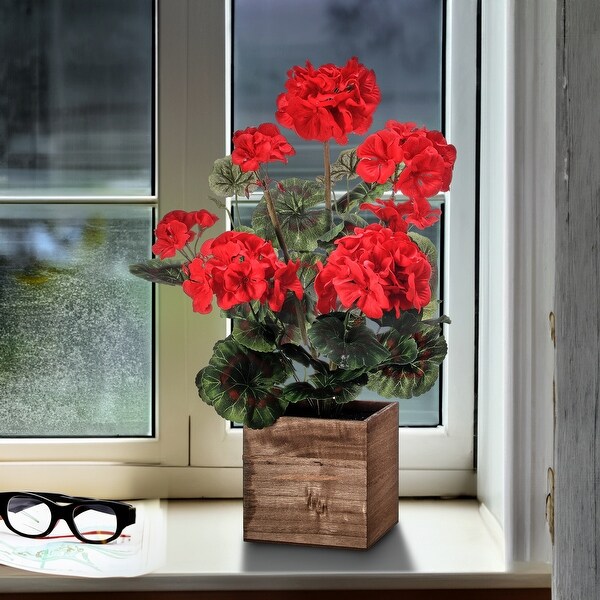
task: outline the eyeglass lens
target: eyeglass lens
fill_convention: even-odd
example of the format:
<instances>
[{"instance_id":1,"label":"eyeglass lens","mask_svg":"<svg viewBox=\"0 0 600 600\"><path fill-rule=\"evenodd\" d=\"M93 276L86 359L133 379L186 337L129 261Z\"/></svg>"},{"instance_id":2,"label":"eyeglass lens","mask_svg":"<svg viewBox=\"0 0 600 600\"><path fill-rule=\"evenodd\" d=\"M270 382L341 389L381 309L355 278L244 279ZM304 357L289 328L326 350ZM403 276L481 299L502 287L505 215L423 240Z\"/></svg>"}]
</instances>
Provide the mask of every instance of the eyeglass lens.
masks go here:
<instances>
[{"instance_id":1,"label":"eyeglass lens","mask_svg":"<svg viewBox=\"0 0 600 600\"><path fill-rule=\"evenodd\" d=\"M44 503L32 497L22 496L17 495L10 498L7 506L8 520L10 525L17 531L26 535L37 535L45 533L48 529L50 525L52 516L50 508Z\"/></svg>"},{"instance_id":2,"label":"eyeglass lens","mask_svg":"<svg viewBox=\"0 0 600 600\"><path fill-rule=\"evenodd\" d=\"M117 529L117 518L112 508L102 505L87 504L75 507L73 514L73 519L78 532L84 539L94 541L103 541L108 539L116 533Z\"/></svg>"},{"instance_id":3,"label":"eyeglass lens","mask_svg":"<svg viewBox=\"0 0 600 600\"><path fill-rule=\"evenodd\" d=\"M52 515L50 508L42 501L32 497L15 495L10 499L7 506L7 513L9 524L18 532L27 535L37 535L44 534L50 526ZM72 514L75 527L82 538L92 541L103 541L112 537L117 532L117 517L112 508L101 504L86 504L74 507Z\"/></svg>"}]
</instances>

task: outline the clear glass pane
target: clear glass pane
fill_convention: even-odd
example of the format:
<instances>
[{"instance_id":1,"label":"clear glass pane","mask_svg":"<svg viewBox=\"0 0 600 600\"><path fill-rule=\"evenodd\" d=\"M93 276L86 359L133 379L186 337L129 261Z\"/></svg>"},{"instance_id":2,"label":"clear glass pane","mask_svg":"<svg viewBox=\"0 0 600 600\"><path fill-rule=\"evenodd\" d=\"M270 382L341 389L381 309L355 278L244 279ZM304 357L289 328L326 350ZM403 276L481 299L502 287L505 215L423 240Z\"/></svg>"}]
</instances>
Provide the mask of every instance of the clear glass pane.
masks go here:
<instances>
[{"instance_id":1,"label":"clear glass pane","mask_svg":"<svg viewBox=\"0 0 600 600\"><path fill-rule=\"evenodd\" d=\"M148 436L153 434L152 285L129 274L128 265L150 255L153 210L149 207L37 205L0 205L0 437L89 436Z\"/></svg>"},{"instance_id":2,"label":"clear glass pane","mask_svg":"<svg viewBox=\"0 0 600 600\"><path fill-rule=\"evenodd\" d=\"M443 0L234 0L233 71L233 130L274 120L276 98L283 91L287 72L294 64L303 66L308 59L315 67L325 63L344 64L353 55L368 67L375 70L383 98L375 114L371 132L382 128L387 120L412 121L433 129L441 129L442 101L442 50ZM322 173L322 150L319 143L302 141L290 129L283 132L297 150L286 168L281 162L269 164L270 174L276 178L291 176L314 176ZM331 153L334 160L342 148L333 144ZM348 147L355 146L359 141L355 135Z\"/></svg>"},{"instance_id":3,"label":"clear glass pane","mask_svg":"<svg viewBox=\"0 0 600 600\"><path fill-rule=\"evenodd\" d=\"M423 395L409 399L399 399L399 418L400 426L407 426L434 427L441 424L441 383L442 377L440 372L440 376L432 388ZM442 210L442 215L439 221L433 226L418 232L430 238L438 249L443 249L442 236L444 217L444 202L442 198L429 201L433 208L438 208ZM238 203L241 221L245 225L250 225L252 214L256 205L255 202L242 201ZM390 400L364 387L357 399L363 400ZM441 294L443 287L442 277L437 277L435 295L439 300L443 300ZM376 222L377 218L371 213L365 211L360 215L370 222ZM443 263L442 252L438 252L437 272L441 273L441 267Z\"/></svg>"},{"instance_id":4,"label":"clear glass pane","mask_svg":"<svg viewBox=\"0 0 600 600\"><path fill-rule=\"evenodd\" d=\"M86 195L148 195L152 193L153 86L153 0L0 0L0 90L0 196L48 195L53 196Z\"/></svg>"}]
</instances>

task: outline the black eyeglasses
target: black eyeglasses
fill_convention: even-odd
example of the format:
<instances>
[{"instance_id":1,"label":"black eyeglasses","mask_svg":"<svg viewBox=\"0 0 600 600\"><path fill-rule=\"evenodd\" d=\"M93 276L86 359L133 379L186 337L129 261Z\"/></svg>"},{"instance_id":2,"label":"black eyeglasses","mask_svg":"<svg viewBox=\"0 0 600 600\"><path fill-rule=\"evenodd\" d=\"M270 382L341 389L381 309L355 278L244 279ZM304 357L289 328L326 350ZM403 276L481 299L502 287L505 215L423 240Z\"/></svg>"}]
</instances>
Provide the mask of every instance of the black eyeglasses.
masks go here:
<instances>
[{"instance_id":1,"label":"black eyeglasses","mask_svg":"<svg viewBox=\"0 0 600 600\"><path fill-rule=\"evenodd\" d=\"M0 517L12 532L30 538L44 538L53 530L60 519L65 521L76 538L83 542L98 544L108 543L119 537L125 527L135 523L136 512L134 507L123 502L75 497L52 493L8 492L0 492Z\"/></svg>"}]
</instances>

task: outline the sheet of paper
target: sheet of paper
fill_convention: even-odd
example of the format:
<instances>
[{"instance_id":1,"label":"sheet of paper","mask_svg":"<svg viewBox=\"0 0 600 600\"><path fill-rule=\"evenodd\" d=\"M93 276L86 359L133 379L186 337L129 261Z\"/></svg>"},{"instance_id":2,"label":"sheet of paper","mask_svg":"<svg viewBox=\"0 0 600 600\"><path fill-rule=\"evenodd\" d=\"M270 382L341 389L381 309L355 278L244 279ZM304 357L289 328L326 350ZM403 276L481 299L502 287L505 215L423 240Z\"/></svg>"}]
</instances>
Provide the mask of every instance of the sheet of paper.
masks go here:
<instances>
[{"instance_id":1,"label":"sheet of paper","mask_svg":"<svg viewBox=\"0 0 600 600\"><path fill-rule=\"evenodd\" d=\"M131 577L150 572L158 568L164 563L166 546L166 508L158 499L131 502L136 508L136 523L126 528L120 538L108 544L87 544L79 541L71 535L62 521L47 539L31 539L19 536L7 529L4 523L0 519L0 564L41 573L68 576L91 577Z\"/></svg>"}]
</instances>

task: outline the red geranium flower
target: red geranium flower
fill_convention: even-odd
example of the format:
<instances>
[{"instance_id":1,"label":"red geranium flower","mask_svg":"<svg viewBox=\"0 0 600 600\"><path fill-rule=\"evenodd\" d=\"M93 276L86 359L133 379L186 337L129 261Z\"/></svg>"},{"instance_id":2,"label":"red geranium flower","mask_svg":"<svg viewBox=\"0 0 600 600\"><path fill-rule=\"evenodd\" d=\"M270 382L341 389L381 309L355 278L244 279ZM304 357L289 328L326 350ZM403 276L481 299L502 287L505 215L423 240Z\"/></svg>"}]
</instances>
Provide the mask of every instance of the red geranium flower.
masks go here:
<instances>
[{"instance_id":1,"label":"red geranium flower","mask_svg":"<svg viewBox=\"0 0 600 600\"><path fill-rule=\"evenodd\" d=\"M406 166L398 178L394 186L394 191L399 191L410 198L417 198L424 199L435 195L441 190L444 180L444 175L446 170L446 166L443 159L433 146L427 145L418 153L409 159L405 157ZM404 146L404 148L409 145L410 139ZM419 140L419 145L422 145Z\"/></svg>"},{"instance_id":2,"label":"red geranium flower","mask_svg":"<svg viewBox=\"0 0 600 600\"><path fill-rule=\"evenodd\" d=\"M424 229L436 223L441 215L441 210L432 208L428 200L424 198L414 198L405 203L407 211L405 219L407 223L413 224L420 229Z\"/></svg>"},{"instance_id":3,"label":"red geranium flower","mask_svg":"<svg viewBox=\"0 0 600 600\"><path fill-rule=\"evenodd\" d=\"M356 173L366 182L371 183L375 182L382 184L386 182L393 176L397 166L402 162L404 154L400 145L400 137L394 132L390 130L384 129L373 134L367 137L363 143L358 146L357 151L357 155L360 159L356 167Z\"/></svg>"},{"instance_id":4,"label":"red geranium flower","mask_svg":"<svg viewBox=\"0 0 600 600\"><path fill-rule=\"evenodd\" d=\"M172 257L194 237L194 233L190 231L186 224L177 220L173 220L169 222L160 222L155 231L156 241L152 248L152 252L161 259Z\"/></svg>"},{"instance_id":5,"label":"red geranium flower","mask_svg":"<svg viewBox=\"0 0 600 600\"><path fill-rule=\"evenodd\" d=\"M300 263L285 263L279 260L271 243L252 233L229 231L207 241L202 246L200 254L204 259L204 270L211 289L215 296L219 307L226 310L234 306L255 300L264 303L268 303L272 310L281 310L287 291L292 291L300 299L303 294L303 288L296 274Z\"/></svg>"},{"instance_id":6,"label":"red geranium flower","mask_svg":"<svg viewBox=\"0 0 600 600\"><path fill-rule=\"evenodd\" d=\"M213 291L210 285L206 272L203 259L195 258L188 266L187 270L189 279L183 282L182 287L184 292L192 298L192 303L193 311L206 314L212 311L212 303Z\"/></svg>"},{"instance_id":7,"label":"red geranium flower","mask_svg":"<svg viewBox=\"0 0 600 600\"><path fill-rule=\"evenodd\" d=\"M300 263L291 261L278 267L273 276L273 284L268 296L269 307L276 312L281 310L288 291L294 292L299 301L303 297L303 286L298 278L297 273Z\"/></svg>"},{"instance_id":8,"label":"red geranium flower","mask_svg":"<svg viewBox=\"0 0 600 600\"><path fill-rule=\"evenodd\" d=\"M354 234L336 240L337 248L330 254L326 266L321 266L314 285L317 296L317 310L322 313L337 309L338 303L346 310L356 305L369 318L380 318L384 312L394 310L398 317L401 311L413 308L420 310L430 301L431 291L429 284L431 266L426 256L405 232L395 231L378 225L370 225L365 228L355 228Z\"/></svg>"},{"instance_id":9,"label":"red geranium flower","mask_svg":"<svg viewBox=\"0 0 600 600\"><path fill-rule=\"evenodd\" d=\"M194 219L195 224L199 226L202 229L206 229L214 225L218 221L218 217L212 213L204 209L199 210L191 213Z\"/></svg>"},{"instance_id":10,"label":"red geranium flower","mask_svg":"<svg viewBox=\"0 0 600 600\"><path fill-rule=\"evenodd\" d=\"M426 136L433 144L433 146L444 160L445 168L442 178L442 182L441 191L448 191L452 178L453 169L456 158L456 149L452 144L448 144L443 135L437 131L427 131Z\"/></svg>"},{"instance_id":11,"label":"red geranium flower","mask_svg":"<svg viewBox=\"0 0 600 600\"><path fill-rule=\"evenodd\" d=\"M385 200L377 199L374 201L381 206L377 206L369 203L363 203L360 207L361 210L368 210L373 213L393 231L407 232L408 226L405 216L410 213L411 208L409 203L397 203L392 199Z\"/></svg>"},{"instance_id":12,"label":"red geranium flower","mask_svg":"<svg viewBox=\"0 0 600 600\"><path fill-rule=\"evenodd\" d=\"M366 68L354 56L343 68L328 63L316 69L307 61L305 68L297 66L288 71L288 79L285 84L287 91L278 96L276 118L280 124L295 131L303 139L325 142L333 138L340 144L347 143L347 133L366 133L372 122L372 115L380 101L380 91L373 71Z\"/></svg>"},{"instance_id":13,"label":"red geranium flower","mask_svg":"<svg viewBox=\"0 0 600 600\"><path fill-rule=\"evenodd\" d=\"M295 155L295 150L280 132L277 126L271 123L264 123L256 127L251 127L235 132L233 136L234 149L231 156L232 162L240 167L243 172L254 171L258 170L261 164L276 161L287 162L287 157Z\"/></svg>"},{"instance_id":14,"label":"red geranium flower","mask_svg":"<svg viewBox=\"0 0 600 600\"><path fill-rule=\"evenodd\" d=\"M219 307L226 310L236 305L255 300L261 300L267 289L267 283L265 279L265 266L261 264L258 260L250 260L242 262L231 263L222 271L219 278L221 283L220 290L221 293L217 295L217 302Z\"/></svg>"},{"instance_id":15,"label":"red geranium flower","mask_svg":"<svg viewBox=\"0 0 600 600\"><path fill-rule=\"evenodd\" d=\"M182 248L188 243L194 240L197 234L191 229L197 225L201 231L213 225L218 220L217 216L204 209L196 211L173 210L164 215L157 226L155 233L157 240L152 249L153 253L157 255L162 259L171 257L175 255L176 251Z\"/></svg>"},{"instance_id":16,"label":"red geranium flower","mask_svg":"<svg viewBox=\"0 0 600 600\"><path fill-rule=\"evenodd\" d=\"M393 131L400 137L402 145L409 137L425 137L427 130L423 127L419 128L414 122L406 122L404 123L393 120L388 120L385 125L385 128Z\"/></svg>"}]
</instances>

